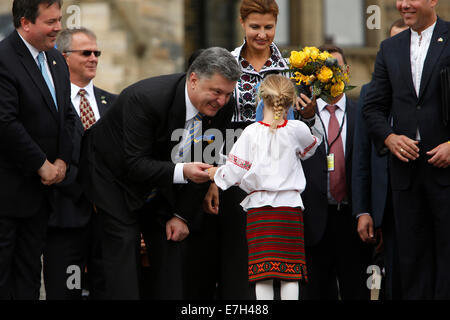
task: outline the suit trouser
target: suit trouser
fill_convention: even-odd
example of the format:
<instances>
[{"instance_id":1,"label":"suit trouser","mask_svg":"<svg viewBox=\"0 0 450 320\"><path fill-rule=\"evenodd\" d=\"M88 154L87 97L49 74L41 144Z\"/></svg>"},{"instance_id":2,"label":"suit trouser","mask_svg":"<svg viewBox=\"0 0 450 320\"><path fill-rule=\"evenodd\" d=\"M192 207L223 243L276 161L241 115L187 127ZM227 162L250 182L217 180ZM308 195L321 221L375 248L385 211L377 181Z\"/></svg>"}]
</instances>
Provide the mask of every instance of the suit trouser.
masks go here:
<instances>
[{"instance_id":1,"label":"suit trouser","mask_svg":"<svg viewBox=\"0 0 450 320\"><path fill-rule=\"evenodd\" d=\"M138 222L127 224L117 219L108 213L101 209L97 208L99 219L100 217L101 232L100 237L101 245L102 263L104 272L105 288L105 299L110 300L136 300L140 298L140 232Z\"/></svg>"},{"instance_id":2,"label":"suit trouser","mask_svg":"<svg viewBox=\"0 0 450 320\"><path fill-rule=\"evenodd\" d=\"M409 189L405 190L393 190L393 200L402 284L402 299L450 299L450 235L450 186L439 185L434 179L435 172L431 165L426 162L429 157L422 153L418 159L413 164L414 168Z\"/></svg>"},{"instance_id":3,"label":"suit trouser","mask_svg":"<svg viewBox=\"0 0 450 320\"><path fill-rule=\"evenodd\" d=\"M186 278L186 298L191 299L210 300L216 298L217 292L217 283L219 280L219 271L220 263L219 259L218 242L219 236L217 231L218 227L219 217L208 213L203 213L202 224L200 230L191 230L187 240L187 251L186 270L188 275Z\"/></svg>"},{"instance_id":4,"label":"suit trouser","mask_svg":"<svg viewBox=\"0 0 450 320\"><path fill-rule=\"evenodd\" d=\"M220 253L219 298L226 300L255 300L256 298L254 285L250 285L248 277L248 247L246 235L246 213L242 208L240 204L247 194L238 187L232 187L221 193L219 213L219 247Z\"/></svg>"},{"instance_id":5,"label":"suit trouser","mask_svg":"<svg viewBox=\"0 0 450 320\"><path fill-rule=\"evenodd\" d=\"M398 249L395 230L395 222L392 204L391 190L389 188L386 204L382 225L382 232L384 252L384 259L386 275L385 286L385 298L388 300L397 300L401 299L401 279L400 281L401 274L399 268L399 262Z\"/></svg>"},{"instance_id":6,"label":"suit trouser","mask_svg":"<svg viewBox=\"0 0 450 320\"><path fill-rule=\"evenodd\" d=\"M102 265L100 234L101 229L99 222L99 218L96 213L92 213L91 218L87 226L76 228L70 228L48 227L47 238L44 253L44 264L43 269L47 300L78 300L82 298L82 293L81 286L75 286L74 283L77 279L70 281L69 277L76 276L75 271L68 270L68 266L77 266L80 273L79 283L82 284L84 277L84 270L87 265L88 271L88 279L89 298L96 300L105 298L105 290L104 273ZM67 284L68 279L72 285Z\"/></svg>"},{"instance_id":7,"label":"suit trouser","mask_svg":"<svg viewBox=\"0 0 450 320\"><path fill-rule=\"evenodd\" d=\"M186 267L187 243L186 239L180 242L168 241L165 228L166 221L152 212L151 206L147 206L140 210L140 222L149 260L149 299L162 300L178 300L187 299L186 294L186 281L187 271Z\"/></svg>"},{"instance_id":8,"label":"suit trouser","mask_svg":"<svg viewBox=\"0 0 450 320\"><path fill-rule=\"evenodd\" d=\"M309 300L337 300L339 296L343 300L368 300L370 296L370 292L367 287L366 282L369 276L366 272L367 268L371 263L372 251L372 246L366 244L361 241L357 233L356 220L352 215L348 206L345 206L342 211L338 211L336 206L328 206L328 216L326 228L323 236L320 242L314 246L305 247L308 282L302 297Z\"/></svg>"},{"instance_id":9,"label":"suit trouser","mask_svg":"<svg viewBox=\"0 0 450 320\"><path fill-rule=\"evenodd\" d=\"M38 212L31 217L25 218L20 218L0 217L0 300L18 299L19 300L38 300L40 295L41 275L41 255L43 251L48 221L48 209L47 200L44 200Z\"/></svg>"}]
</instances>

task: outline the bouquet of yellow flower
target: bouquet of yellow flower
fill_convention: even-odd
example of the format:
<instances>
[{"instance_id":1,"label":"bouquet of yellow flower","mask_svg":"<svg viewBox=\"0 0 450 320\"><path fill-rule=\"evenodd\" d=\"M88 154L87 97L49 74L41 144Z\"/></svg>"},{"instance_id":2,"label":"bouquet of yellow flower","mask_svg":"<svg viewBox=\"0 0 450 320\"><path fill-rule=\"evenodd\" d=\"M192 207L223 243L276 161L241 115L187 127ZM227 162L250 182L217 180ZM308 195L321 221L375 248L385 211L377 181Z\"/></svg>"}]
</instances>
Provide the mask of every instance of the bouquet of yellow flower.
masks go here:
<instances>
[{"instance_id":1,"label":"bouquet of yellow flower","mask_svg":"<svg viewBox=\"0 0 450 320\"><path fill-rule=\"evenodd\" d=\"M294 75L292 78L298 86L305 85L312 88L312 94L319 98L321 98L328 103L336 97L356 87L348 84L349 80L348 72L341 67L336 59L331 54L326 51L321 52L317 47L306 47L299 51L292 51L289 60L290 68Z\"/></svg>"}]
</instances>

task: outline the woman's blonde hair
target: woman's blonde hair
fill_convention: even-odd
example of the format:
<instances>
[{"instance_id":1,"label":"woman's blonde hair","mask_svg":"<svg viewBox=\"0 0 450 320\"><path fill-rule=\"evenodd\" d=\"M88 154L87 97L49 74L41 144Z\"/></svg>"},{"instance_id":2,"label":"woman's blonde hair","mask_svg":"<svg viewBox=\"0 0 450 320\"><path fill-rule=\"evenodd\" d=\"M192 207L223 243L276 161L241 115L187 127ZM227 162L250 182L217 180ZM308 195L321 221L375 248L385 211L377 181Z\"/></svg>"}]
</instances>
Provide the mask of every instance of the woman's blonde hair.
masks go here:
<instances>
[{"instance_id":1,"label":"woman's blonde hair","mask_svg":"<svg viewBox=\"0 0 450 320\"><path fill-rule=\"evenodd\" d=\"M274 114L274 120L271 126L272 130L277 128L278 120L286 114L288 110L295 102L297 98L296 91L294 85L291 80L283 76L279 75L268 75L261 84L259 90L259 96L263 99L265 108L273 108Z\"/></svg>"}]
</instances>

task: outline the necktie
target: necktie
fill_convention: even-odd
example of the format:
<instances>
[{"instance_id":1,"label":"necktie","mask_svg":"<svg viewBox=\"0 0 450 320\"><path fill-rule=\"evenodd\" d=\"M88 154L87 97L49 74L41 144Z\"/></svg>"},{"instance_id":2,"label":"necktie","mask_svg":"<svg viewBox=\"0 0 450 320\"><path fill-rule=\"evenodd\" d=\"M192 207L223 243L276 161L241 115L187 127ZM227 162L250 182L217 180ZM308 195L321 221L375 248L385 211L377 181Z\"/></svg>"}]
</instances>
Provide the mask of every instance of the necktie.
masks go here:
<instances>
[{"instance_id":1,"label":"necktie","mask_svg":"<svg viewBox=\"0 0 450 320\"><path fill-rule=\"evenodd\" d=\"M79 92L80 100L80 118L82 123L85 130L89 129L92 125L96 122L94 113L90 104L87 98L86 97L86 90L82 89L81 88Z\"/></svg>"},{"instance_id":2,"label":"necktie","mask_svg":"<svg viewBox=\"0 0 450 320\"><path fill-rule=\"evenodd\" d=\"M342 139L339 130L339 124L335 112L338 106L332 105L327 105L326 108L330 114L330 118L328 126L328 143L331 144L329 151L330 154L334 154L334 171L331 171L329 175L330 179L330 192L333 197L337 202L341 202L345 198L346 194L345 158Z\"/></svg>"},{"instance_id":3,"label":"necktie","mask_svg":"<svg viewBox=\"0 0 450 320\"><path fill-rule=\"evenodd\" d=\"M38 55L39 68L44 79L48 87L51 94L57 110L58 110L58 108L55 89L52 83L48 74L47 69L45 65L45 60L44 53L42 50Z\"/></svg>"},{"instance_id":4,"label":"necktie","mask_svg":"<svg viewBox=\"0 0 450 320\"><path fill-rule=\"evenodd\" d=\"M200 131L202 122L203 115L201 113L197 113L197 115L192 119L194 120L190 127L189 133L187 137L185 139L183 143L183 145L180 149L178 157L178 162L183 162L186 158L189 153L193 141L198 142L196 140Z\"/></svg>"}]
</instances>

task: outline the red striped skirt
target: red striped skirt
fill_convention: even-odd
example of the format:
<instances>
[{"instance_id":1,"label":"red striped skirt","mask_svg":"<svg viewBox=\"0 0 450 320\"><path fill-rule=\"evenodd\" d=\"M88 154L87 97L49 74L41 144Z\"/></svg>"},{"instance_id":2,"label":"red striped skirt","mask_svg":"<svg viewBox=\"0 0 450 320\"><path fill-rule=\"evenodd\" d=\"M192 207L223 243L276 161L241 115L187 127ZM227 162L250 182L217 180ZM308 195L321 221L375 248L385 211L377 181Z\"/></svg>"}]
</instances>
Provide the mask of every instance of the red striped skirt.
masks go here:
<instances>
[{"instance_id":1,"label":"red striped skirt","mask_svg":"<svg viewBox=\"0 0 450 320\"><path fill-rule=\"evenodd\" d=\"M247 213L247 236L249 255L249 264L248 268L249 280L251 282L270 279L278 279L288 281L307 281L307 276L305 260L303 215L300 208L282 207L263 207L261 208L249 209Z\"/></svg>"}]
</instances>

